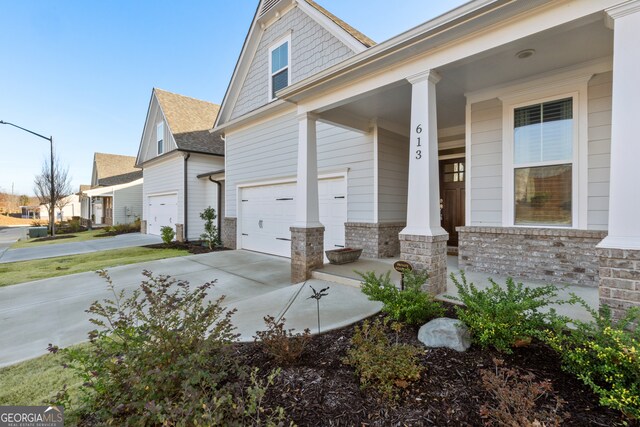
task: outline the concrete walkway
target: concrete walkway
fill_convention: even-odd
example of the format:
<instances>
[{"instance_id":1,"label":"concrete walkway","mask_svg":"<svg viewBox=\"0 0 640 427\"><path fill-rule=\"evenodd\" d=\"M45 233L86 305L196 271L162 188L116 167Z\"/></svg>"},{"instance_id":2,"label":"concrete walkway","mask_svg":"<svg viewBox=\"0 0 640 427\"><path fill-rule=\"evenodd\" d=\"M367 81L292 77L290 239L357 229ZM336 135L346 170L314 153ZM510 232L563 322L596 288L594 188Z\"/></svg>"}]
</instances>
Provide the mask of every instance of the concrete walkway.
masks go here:
<instances>
[{"instance_id":1,"label":"concrete walkway","mask_svg":"<svg viewBox=\"0 0 640 427\"><path fill-rule=\"evenodd\" d=\"M4 252L8 250L11 245L20 239L26 238L28 227L0 227L0 258L2 258Z\"/></svg>"},{"instance_id":2,"label":"concrete walkway","mask_svg":"<svg viewBox=\"0 0 640 427\"><path fill-rule=\"evenodd\" d=\"M311 294L310 285L317 290L329 286L328 295L320 300L321 331L339 328L376 313L382 307L379 303L368 301L358 288L313 279L304 284L290 285L290 259L242 251L225 251L149 262L108 269L117 289L131 290L137 288L143 277L141 273L146 268L156 274L166 274L190 282L193 287L215 279L217 283L208 296L213 299L225 294L227 307L238 309L232 320L243 341L252 341L256 331L264 329L263 317L269 315L286 317L286 327L301 330L308 328L317 333L316 301L308 298ZM111 297L105 281L93 273L81 273L0 288L0 367L45 354L48 343L65 346L85 341L89 330L94 329L85 311L93 301Z\"/></svg>"},{"instance_id":3,"label":"concrete walkway","mask_svg":"<svg viewBox=\"0 0 640 427\"><path fill-rule=\"evenodd\" d=\"M322 269L314 271L314 277L325 280L329 280L354 285L362 279L355 271L365 272L373 271L377 274L383 274L390 270L392 281L399 286L400 282L400 274L393 269L393 263L398 259L361 259L356 262L343 265L332 265L326 264ZM570 293L574 293L583 299L593 308L597 310L599 306L599 296L597 287L575 286L559 286L558 299L562 300L570 298ZM475 284L478 289L486 289L489 285L488 278L492 278L499 284L505 284L507 277L493 274L468 271L466 275L467 281ZM568 316L574 319L586 321L592 320L591 315L580 305L557 305L553 307L561 314ZM454 302L448 296L458 297L458 290L449 276L447 282L447 291L437 296L438 299ZM447 263L448 275L452 272L459 278L460 269L458 267L458 261L456 256L448 256ZM544 283L523 279L515 278L516 282L520 282L529 287L542 287Z\"/></svg>"},{"instance_id":4,"label":"concrete walkway","mask_svg":"<svg viewBox=\"0 0 640 427\"><path fill-rule=\"evenodd\" d=\"M5 263L30 260L72 255L81 254L114 249L142 246L153 244L162 243L162 239L158 236L138 233L129 233L111 237L107 237L78 242L60 243L36 246L31 248L6 249L3 253L0 248L0 264Z\"/></svg>"}]
</instances>

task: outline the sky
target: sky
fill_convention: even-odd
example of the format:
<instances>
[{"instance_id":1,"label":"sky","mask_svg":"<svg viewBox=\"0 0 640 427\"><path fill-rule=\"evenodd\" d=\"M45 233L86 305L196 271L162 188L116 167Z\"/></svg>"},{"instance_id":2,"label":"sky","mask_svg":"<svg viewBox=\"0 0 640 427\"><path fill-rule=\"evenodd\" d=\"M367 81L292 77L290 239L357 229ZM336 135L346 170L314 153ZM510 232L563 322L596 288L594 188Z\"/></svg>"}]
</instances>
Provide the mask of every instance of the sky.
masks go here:
<instances>
[{"instance_id":1,"label":"sky","mask_svg":"<svg viewBox=\"0 0 640 427\"><path fill-rule=\"evenodd\" d=\"M73 190L77 190L80 184L90 184L93 154L99 152L136 156L152 90L155 87L215 103L221 103L259 0L113 0L109 1L79 0L0 0L0 119L53 138L55 151L63 166L68 167ZM377 42L381 42L465 3L467 0L315 0L322 6ZM0 191L32 195L34 178L49 159L49 142L7 125L0 125Z\"/></svg>"}]
</instances>

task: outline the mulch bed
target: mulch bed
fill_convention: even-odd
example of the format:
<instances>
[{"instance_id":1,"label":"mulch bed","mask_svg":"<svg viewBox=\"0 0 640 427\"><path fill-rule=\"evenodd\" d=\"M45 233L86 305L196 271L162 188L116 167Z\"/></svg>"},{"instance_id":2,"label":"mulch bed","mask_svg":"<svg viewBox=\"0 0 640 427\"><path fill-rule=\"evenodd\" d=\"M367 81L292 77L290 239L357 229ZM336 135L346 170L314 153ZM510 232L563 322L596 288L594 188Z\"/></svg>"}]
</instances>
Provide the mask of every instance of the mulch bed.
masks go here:
<instances>
[{"instance_id":1,"label":"mulch bed","mask_svg":"<svg viewBox=\"0 0 640 427\"><path fill-rule=\"evenodd\" d=\"M220 247L214 247L211 251L205 244L204 246L199 242L180 242L174 241L168 244L162 243L143 246L147 248L158 249L177 249L188 250L192 254L199 254L229 250L228 248Z\"/></svg>"},{"instance_id":2,"label":"mulch bed","mask_svg":"<svg viewBox=\"0 0 640 427\"><path fill-rule=\"evenodd\" d=\"M566 401L561 411L571 414L563 425L574 426L606 426L623 425L624 418L619 412L599 406L597 397L578 380L561 369L558 357L550 348L539 342L532 343L529 347L515 349L511 356L473 346L465 353L443 348L425 349L420 361L426 368L420 379L404 390L396 405L386 401L373 389L361 390L353 368L342 363L354 332L353 325L313 337L300 360L288 367L284 367L265 397L264 407L282 406L290 420L300 426L481 426L485 421L480 416L480 406L492 402L492 397L482 387L480 370L494 368L493 358L504 359L504 366L535 374L536 381L551 379L555 393ZM249 365L259 367L264 374L277 367L257 344L237 344L235 351ZM400 334L400 342L424 347L417 339L418 326L406 326ZM556 402L550 398L543 404ZM627 425L639 425L627 420ZM447 316L452 317L450 308Z\"/></svg>"}]
</instances>

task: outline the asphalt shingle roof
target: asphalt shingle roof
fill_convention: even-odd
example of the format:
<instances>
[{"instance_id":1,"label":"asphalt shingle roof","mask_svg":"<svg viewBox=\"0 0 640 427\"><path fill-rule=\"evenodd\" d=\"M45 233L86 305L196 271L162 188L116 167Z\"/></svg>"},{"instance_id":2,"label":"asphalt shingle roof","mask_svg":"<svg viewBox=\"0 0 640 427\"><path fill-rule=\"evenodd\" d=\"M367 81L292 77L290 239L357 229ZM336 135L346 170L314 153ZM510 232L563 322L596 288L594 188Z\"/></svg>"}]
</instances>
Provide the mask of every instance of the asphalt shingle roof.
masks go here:
<instances>
[{"instance_id":1,"label":"asphalt shingle roof","mask_svg":"<svg viewBox=\"0 0 640 427\"><path fill-rule=\"evenodd\" d=\"M132 156L128 156L103 153L94 153L94 165L96 173L97 186L108 186L127 183L133 181L142 177L142 171L134 168L136 158Z\"/></svg>"},{"instance_id":2,"label":"asphalt shingle roof","mask_svg":"<svg viewBox=\"0 0 640 427\"><path fill-rule=\"evenodd\" d=\"M220 108L219 105L155 88L153 89L179 150L224 155L224 143L219 134L212 134L208 131L212 128Z\"/></svg>"},{"instance_id":3,"label":"asphalt shingle roof","mask_svg":"<svg viewBox=\"0 0 640 427\"><path fill-rule=\"evenodd\" d=\"M361 43L368 48L373 46L377 43L371 39L345 22L334 15L316 3L312 0L306 0L308 4L312 6L327 17L336 24L342 28Z\"/></svg>"}]
</instances>

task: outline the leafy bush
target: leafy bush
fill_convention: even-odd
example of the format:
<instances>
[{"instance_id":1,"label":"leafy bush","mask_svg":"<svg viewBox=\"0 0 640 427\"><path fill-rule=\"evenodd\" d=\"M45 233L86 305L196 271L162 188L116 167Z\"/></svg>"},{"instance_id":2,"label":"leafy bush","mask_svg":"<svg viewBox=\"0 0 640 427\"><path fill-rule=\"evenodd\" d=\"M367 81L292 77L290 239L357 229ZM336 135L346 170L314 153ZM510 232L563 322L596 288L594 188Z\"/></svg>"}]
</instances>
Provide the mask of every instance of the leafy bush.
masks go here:
<instances>
[{"instance_id":1,"label":"leafy bush","mask_svg":"<svg viewBox=\"0 0 640 427\"><path fill-rule=\"evenodd\" d=\"M558 414L566 402L558 396L553 395L553 387L550 379L536 382L533 374L529 373L525 374L511 368L503 367L504 361L494 358L495 370L489 369L481 370L482 385L485 390L492 395L495 400L496 404L485 404L481 406L480 413L481 417L486 420L486 425L515 426L559 426L569 414ZM542 405L539 400L546 397L553 397L554 405Z\"/></svg>"},{"instance_id":2,"label":"leafy bush","mask_svg":"<svg viewBox=\"0 0 640 427\"><path fill-rule=\"evenodd\" d=\"M218 246L221 244L218 230L216 226L214 225L214 221L217 217L215 210L209 206L200 214L200 218L205 221L204 228L204 232L200 236L208 246L211 251L214 246Z\"/></svg>"},{"instance_id":3,"label":"leafy bush","mask_svg":"<svg viewBox=\"0 0 640 427\"><path fill-rule=\"evenodd\" d=\"M588 306L585 301L576 297L577 301L595 318L592 322L571 321L575 326L574 330L566 332L565 327L569 320L560 318L553 331L549 331L546 341L561 357L564 369L574 374L594 391L599 396L601 404L621 411L629 417L640 419L640 326L640 311L637 307L628 310L626 316L616 322L612 320L610 308L603 304L599 313Z\"/></svg>"},{"instance_id":4,"label":"leafy bush","mask_svg":"<svg viewBox=\"0 0 640 427\"><path fill-rule=\"evenodd\" d=\"M418 356L422 350L410 345L396 343L392 344L386 334L388 318L383 321L378 318L372 323L365 319L361 327L356 325L354 335L351 341L352 347L347 351L347 355L343 362L354 367L356 372L359 376L362 388L371 386L378 390L385 397L393 400L398 398L398 388L407 388L410 382L419 379L423 367L418 364ZM391 327L398 332L402 326L396 322Z\"/></svg>"},{"instance_id":5,"label":"leafy bush","mask_svg":"<svg viewBox=\"0 0 640 427\"><path fill-rule=\"evenodd\" d=\"M73 218L73 219L69 221L67 225L68 231L68 232L73 233L80 232L83 228L80 223L80 219L76 217Z\"/></svg>"},{"instance_id":6,"label":"leafy bush","mask_svg":"<svg viewBox=\"0 0 640 427\"><path fill-rule=\"evenodd\" d=\"M170 244L173 240L174 239L176 234L174 230L171 226L164 226L162 227L161 228L161 237L164 243L166 244Z\"/></svg>"},{"instance_id":7,"label":"leafy bush","mask_svg":"<svg viewBox=\"0 0 640 427\"><path fill-rule=\"evenodd\" d=\"M116 233L117 234L124 234L128 233L139 232L140 230L140 225L138 221L138 223L134 222L135 223L122 224L118 224L112 227L111 226L112 231Z\"/></svg>"},{"instance_id":8,"label":"leafy bush","mask_svg":"<svg viewBox=\"0 0 640 427\"><path fill-rule=\"evenodd\" d=\"M374 272L361 273L357 272L363 279L361 290L371 300L383 302L382 311L390 315L393 319L411 324L421 324L432 318L441 317L445 311L439 302L435 301L431 295L421 289L428 277L425 273L411 271L404 271L404 290L400 290L391 282L389 271L384 275L377 276Z\"/></svg>"},{"instance_id":9,"label":"leafy bush","mask_svg":"<svg viewBox=\"0 0 640 427\"><path fill-rule=\"evenodd\" d=\"M484 290L480 290L472 283L467 283L465 275L461 272L461 282L452 272L451 277L458 290L458 297L453 299L463 302L464 307L456 307L457 317L468 326L472 334L472 340L485 348L491 346L502 352L511 353L512 347L520 341L525 341L539 335L542 328L546 327L555 313L552 309L545 313L540 310L546 308L552 303L564 303L553 299L557 296L557 287L550 285L537 288L529 288L520 283L515 283L511 277L506 280L506 287L502 287L489 278L490 286Z\"/></svg>"},{"instance_id":10,"label":"leafy bush","mask_svg":"<svg viewBox=\"0 0 640 427\"><path fill-rule=\"evenodd\" d=\"M267 328L265 331L257 331L254 338L256 342L260 342L266 352L273 357L277 364L289 364L299 359L311 338L311 334L308 328L304 330L302 334L293 334L293 329L285 330L285 323L286 319L282 318L277 322L273 316L267 316L263 318Z\"/></svg>"},{"instance_id":11,"label":"leafy bush","mask_svg":"<svg viewBox=\"0 0 640 427\"><path fill-rule=\"evenodd\" d=\"M213 301L206 301L207 291L214 285L210 282L191 290L188 283L165 276L153 276L148 270L143 273L146 278L132 295L125 297L124 291L117 292L108 274L101 270L100 275L106 279L113 294L113 299L93 303L87 311L92 317L91 322L98 327L89 334L90 345L61 350L66 364L77 372L84 381L79 412L97 425L258 425L282 420L283 410L268 411L260 406L267 387L278 373L272 373L265 382L257 378L257 372L250 372L234 357L230 344L235 337L231 321L232 311L227 311L222 305L223 297ZM69 400L64 389L58 396L59 401L68 404Z\"/></svg>"}]
</instances>

